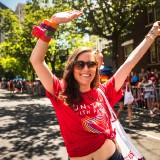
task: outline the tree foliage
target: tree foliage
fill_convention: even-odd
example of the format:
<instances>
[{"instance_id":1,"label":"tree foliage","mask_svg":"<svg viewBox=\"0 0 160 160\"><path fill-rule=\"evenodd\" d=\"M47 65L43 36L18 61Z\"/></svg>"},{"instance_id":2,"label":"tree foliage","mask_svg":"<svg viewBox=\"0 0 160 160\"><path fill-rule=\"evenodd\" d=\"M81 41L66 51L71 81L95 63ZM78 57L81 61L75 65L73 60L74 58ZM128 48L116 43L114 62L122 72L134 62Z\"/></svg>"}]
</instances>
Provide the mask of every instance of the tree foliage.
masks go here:
<instances>
[{"instance_id":1,"label":"tree foliage","mask_svg":"<svg viewBox=\"0 0 160 160\"><path fill-rule=\"evenodd\" d=\"M28 0L25 9L23 10L24 18L20 19L10 10L4 10L0 9L0 17L2 18L2 22L0 24L0 29L3 34L5 38L3 43L0 44L0 67L4 74L8 71L12 71L13 76L19 75L23 78L28 78L27 75L31 79L35 79L35 73L29 61L30 55L36 43L37 39L31 35L32 27L35 25L39 25L43 19L49 19L54 13L69 10L74 8L77 9L81 9L84 11L84 15L75 20L70 23L60 25L59 29L55 33L54 37L49 44L48 50L45 59L51 69L53 73L58 73L64 70L65 61L68 56L76 47L84 45L92 46L96 45L88 42L84 41L83 37L86 33L92 35L97 35L108 40L111 40L110 46L112 55L114 60L116 61L117 49L118 41L119 37L124 37L124 33L128 33L130 29L134 22L134 19L142 12L145 7L155 5L156 1L140 0L142 1L134 0L107 0L80 0L82 1L74 0L54 0L52 6L47 4L42 4L42 2L38 0Z\"/></svg>"},{"instance_id":2,"label":"tree foliage","mask_svg":"<svg viewBox=\"0 0 160 160\"><path fill-rule=\"evenodd\" d=\"M111 53L114 60L117 61L118 44L118 40L120 37L124 37L126 34L130 32L131 27L134 23L135 18L144 11L147 7L153 6L159 1L153 0L154 1L142 0L111 0L83 0L79 1L75 0L70 0L70 4L76 9L80 9L84 11L84 18L79 21L81 25L82 32L86 32L92 35L92 34L97 35L110 41L112 42L108 44L111 49Z\"/></svg>"},{"instance_id":3,"label":"tree foliage","mask_svg":"<svg viewBox=\"0 0 160 160\"><path fill-rule=\"evenodd\" d=\"M5 75L5 71L9 70L13 72L13 76L19 75L23 78L28 78L28 74L30 79L35 79L35 73L29 61L30 55L36 43L37 39L31 35L32 27L35 25L39 25L43 19L49 19L54 13L71 9L68 3L63 4L62 2L58 1L54 1L54 6L50 6L48 7L40 5L40 2L37 0L31 0L33 1L28 1L26 6L23 12L24 16L23 19L19 19L11 10L1 10L0 15L4 21L0 24L0 28L5 37L4 42L0 44L0 64L4 72L3 76ZM83 33L78 31L77 27L74 23L75 22L67 24L61 25L55 33L54 37L50 43L48 49L45 59L54 74L58 73L64 70L65 61L67 57L74 48L80 44L84 44L82 41ZM16 60L13 64L13 59ZM4 61L7 60L7 64L6 61Z\"/></svg>"}]
</instances>

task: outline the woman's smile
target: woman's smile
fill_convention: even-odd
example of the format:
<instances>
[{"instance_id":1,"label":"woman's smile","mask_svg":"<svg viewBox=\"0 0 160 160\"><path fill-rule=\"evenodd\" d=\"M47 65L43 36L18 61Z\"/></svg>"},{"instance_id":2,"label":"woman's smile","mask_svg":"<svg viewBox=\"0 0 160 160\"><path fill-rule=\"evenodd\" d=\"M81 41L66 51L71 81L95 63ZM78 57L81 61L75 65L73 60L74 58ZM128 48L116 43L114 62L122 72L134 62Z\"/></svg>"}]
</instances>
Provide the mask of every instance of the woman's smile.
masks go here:
<instances>
[{"instance_id":1,"label":"woman's smile","mask_svg":"<svg viewBox=\"0 0 160 160\"><path fill-rule=\"evenodd\" d=\"M91 77L91 74L80 74L80 76L85 77Z\"/></svg>"},{"instance_id":2,"label":"woman's smile","mask_svg":"<svg viewBox=\"0 0 160 160\"><path fill-rule=\"evenodd\" d=\"M90 90L90 87L91 83L93 80L95 76L97 67L94 65L95 59L94 55L90 52L85 52L80 55L79 56L76 61L81 63L86 64L83 67L79 66L79 69L76 65L74 68L74 76L75 80L79 83L80 89L84 91L84 87L86 90Z\"/></svg>"}]
</instances>

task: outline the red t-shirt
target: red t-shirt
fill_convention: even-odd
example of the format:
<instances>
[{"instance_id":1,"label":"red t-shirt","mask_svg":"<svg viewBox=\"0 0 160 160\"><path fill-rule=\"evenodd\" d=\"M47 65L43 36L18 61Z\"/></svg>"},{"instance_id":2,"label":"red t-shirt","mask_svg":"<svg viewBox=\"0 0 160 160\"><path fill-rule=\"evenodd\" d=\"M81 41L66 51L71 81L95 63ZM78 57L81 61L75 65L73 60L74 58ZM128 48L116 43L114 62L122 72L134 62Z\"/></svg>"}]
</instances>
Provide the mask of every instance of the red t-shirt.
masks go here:
<instances>
[{"instance_id":1,"label":"red t-shirt","mask_svg":"<svg viewBox=\"0 0 160 160\"><path fill-rule=\"evenodd\" d=\"M47 91L47 96L51 101L53 105L59 122L61 133L65 143L69 157L79 157L87 155L95 151L101 147L104 143L106 139L112 139L115 137L115 133L111 129L109 121L108 116L105 109L107 106L102 107L102 103L106 101L101 94L97 89L92 89L89 91L84 93L80 93L82 97L82 101L80 105L78 104L73 104L73 107L67 106L64 104L63 100L59 100L57 97L59 92L64 88L60 80L56 77L54 77L54 96L51 96ZM114 78L110 78L107 82L102 84L99 86L104 92L112 108L122 96L121 90L117 92L115 91L114 86L115 82Z\"/></svg>"}]
</instances>

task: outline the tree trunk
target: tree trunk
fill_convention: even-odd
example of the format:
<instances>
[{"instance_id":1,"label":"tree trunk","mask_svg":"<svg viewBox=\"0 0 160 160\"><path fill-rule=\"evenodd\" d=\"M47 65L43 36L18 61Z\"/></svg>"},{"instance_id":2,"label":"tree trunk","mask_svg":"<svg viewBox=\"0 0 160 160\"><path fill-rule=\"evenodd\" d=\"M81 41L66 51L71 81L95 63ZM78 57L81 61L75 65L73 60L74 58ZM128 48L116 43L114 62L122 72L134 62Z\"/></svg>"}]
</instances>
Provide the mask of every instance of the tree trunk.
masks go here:
<instances>
[{"instance_id":1,"label":"tree trunk","mask_svg":"<svg viewBox=\"0 0 160 160\"><path fill-rule=\"evenodd\" d=\"M117 70L119 66L118 65L118 36L114 36L113 41L112 39L113 44L112 51L112 58L113 66L113 70L117 71L115 70Z\"/></svg>"}]
</instances>

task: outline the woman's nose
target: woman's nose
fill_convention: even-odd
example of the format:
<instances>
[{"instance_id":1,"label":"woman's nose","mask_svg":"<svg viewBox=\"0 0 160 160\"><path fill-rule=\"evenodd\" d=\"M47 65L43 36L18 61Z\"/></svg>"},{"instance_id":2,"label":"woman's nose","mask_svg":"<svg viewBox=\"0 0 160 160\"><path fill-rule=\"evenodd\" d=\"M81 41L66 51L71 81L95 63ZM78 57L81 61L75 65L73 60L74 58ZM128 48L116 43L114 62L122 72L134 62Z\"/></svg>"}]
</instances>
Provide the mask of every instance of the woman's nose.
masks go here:
<instances>
[{"instance_id":1,"label":"woman's nose","mask_svg":"<svg viewBox=\"0 0 160 160\"><path fill-rule=\"evenodd\" d=\"M83 69L84 70L89 70L89 68L87 64L86 63Z\"/></svg>"}]
</instances>

